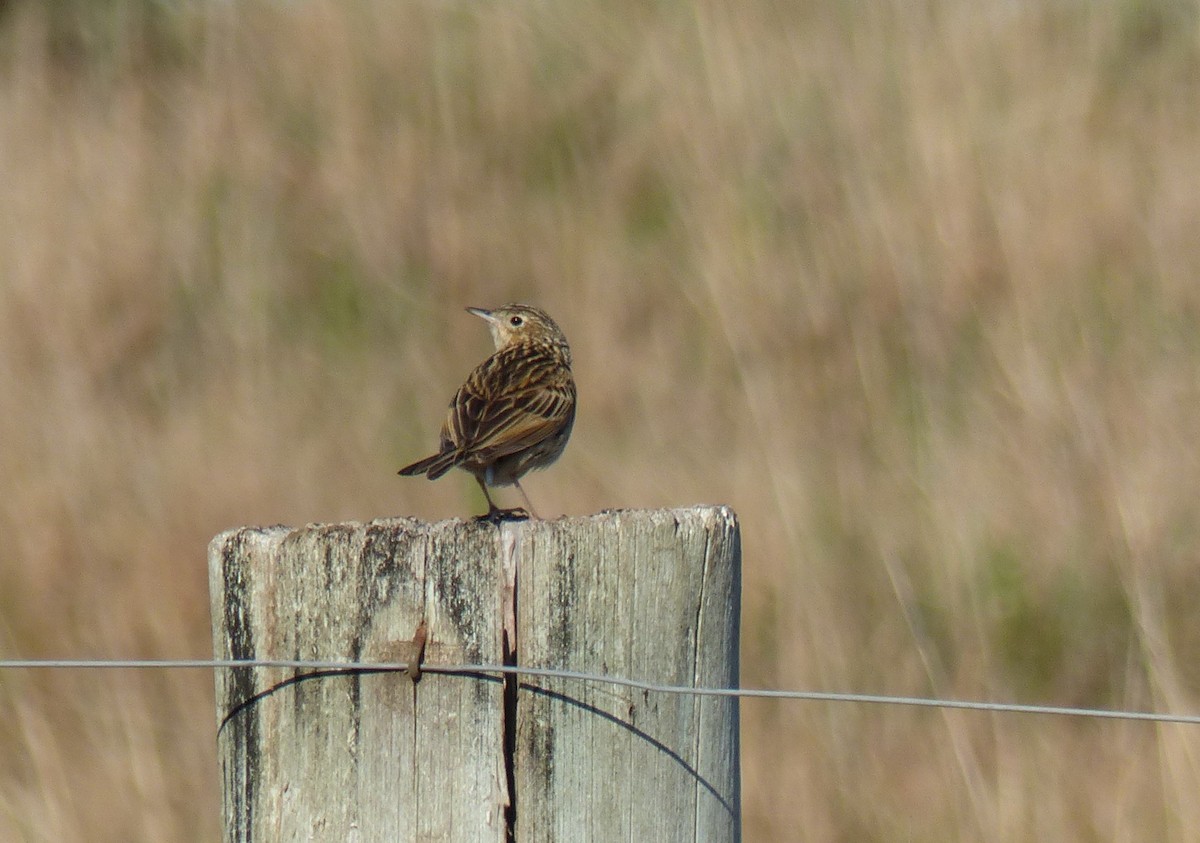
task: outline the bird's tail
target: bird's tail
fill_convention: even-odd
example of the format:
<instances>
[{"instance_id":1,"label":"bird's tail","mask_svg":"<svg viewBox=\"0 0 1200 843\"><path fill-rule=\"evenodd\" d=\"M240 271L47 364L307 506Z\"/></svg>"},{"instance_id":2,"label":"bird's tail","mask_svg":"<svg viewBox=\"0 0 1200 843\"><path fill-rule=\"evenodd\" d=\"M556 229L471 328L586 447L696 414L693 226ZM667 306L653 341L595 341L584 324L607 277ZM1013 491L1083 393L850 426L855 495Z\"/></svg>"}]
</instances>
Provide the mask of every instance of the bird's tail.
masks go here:
<instances>
[{"instance_id":1,"label":"bird's tail","mask_svg":"<svg viewBox=\"0 0 1200 843\"><path fill-rule=\"evenodd\" d=\"M398 474L406 476L412 476L425 473L429 479L437 479L457 464L459 457L458 452L452 450L442 452L420 460L399 470Z\"/></svg>"}]
</instances>

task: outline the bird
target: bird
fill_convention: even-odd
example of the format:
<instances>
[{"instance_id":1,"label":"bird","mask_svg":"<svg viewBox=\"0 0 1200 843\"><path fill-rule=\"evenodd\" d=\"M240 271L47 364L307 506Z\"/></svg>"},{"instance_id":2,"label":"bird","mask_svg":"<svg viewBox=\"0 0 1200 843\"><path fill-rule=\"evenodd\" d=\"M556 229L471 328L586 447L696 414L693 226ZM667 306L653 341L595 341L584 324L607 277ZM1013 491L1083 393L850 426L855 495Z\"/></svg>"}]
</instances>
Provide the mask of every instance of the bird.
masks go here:
<instances>
[{"instance_id":1,"label":"bird","mask_svg":"<svg viewBox=\"0 0 1200 843\"><path fill-rule=\"evenodd\" d=\"M465 310L487 322L496 350L469 374L450 402L437 453L402 468L398 473L404 476L424 475L433 481L455 467L473 474L487 500L489 511L476 519L482 521L539 517L519 481L529 471L547 467L560 457L569 439L576 413L576 387L571 368L571 352L564 333L545 311L529 305L512 303L493 309L469 307ZM515 485L528 508L501 509L495 505L488 488Z\"/></svg>"}]
</instances>

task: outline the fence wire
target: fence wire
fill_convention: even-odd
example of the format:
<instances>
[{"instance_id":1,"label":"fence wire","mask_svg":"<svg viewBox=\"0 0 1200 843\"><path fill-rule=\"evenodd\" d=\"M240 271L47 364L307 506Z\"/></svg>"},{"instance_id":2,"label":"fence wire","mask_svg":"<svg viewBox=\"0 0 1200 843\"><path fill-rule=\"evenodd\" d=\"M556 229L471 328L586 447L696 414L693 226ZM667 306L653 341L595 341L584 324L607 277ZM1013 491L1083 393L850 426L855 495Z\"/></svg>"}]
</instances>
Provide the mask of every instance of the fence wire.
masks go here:
<instances>
[{"instance_id":1,"label":"fence wire","mask_svg":"<svg viewBox=\"0 0 1200 843\"><path fill-rule=\"evenodd\" d=\"M1072 707L838 692L741 688L722 688L678 686L594 673L517 665L477 664L443 665L420 663L421 674L466 675L473 674L516 675L624 687L652 693L715 697L757 698L969 710L1002 713L1045 715L1200 725L1200 715ZM403 662L358 662L280 659L160 659L156 660L112 659L0 659L0 670L85 669L125 670L226 669L277 668L305 671L332 671L350 673L403 672L410 666Z\"/></svg>"}]
</instances>

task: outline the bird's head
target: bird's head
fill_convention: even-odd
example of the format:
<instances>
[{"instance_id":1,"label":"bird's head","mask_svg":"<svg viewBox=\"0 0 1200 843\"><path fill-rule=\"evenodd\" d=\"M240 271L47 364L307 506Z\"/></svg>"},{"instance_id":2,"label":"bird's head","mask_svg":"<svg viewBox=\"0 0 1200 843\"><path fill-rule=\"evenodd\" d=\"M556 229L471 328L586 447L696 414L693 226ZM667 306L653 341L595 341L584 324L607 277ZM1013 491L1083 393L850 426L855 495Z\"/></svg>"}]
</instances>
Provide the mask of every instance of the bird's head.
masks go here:
<instances>
[{"instance_id":1,"label":"bird's head","mask_svg":"<svg viewBox=\"0 0 1200 843\"><path fill-rule=\"evenodd\" d=\"M497 350L516 343L539 341L566 345L565 336L549 315L540 309L529 305L513 303L491 310L469 307L467 311L487 321Z\"/></svg>"}]
</instances>

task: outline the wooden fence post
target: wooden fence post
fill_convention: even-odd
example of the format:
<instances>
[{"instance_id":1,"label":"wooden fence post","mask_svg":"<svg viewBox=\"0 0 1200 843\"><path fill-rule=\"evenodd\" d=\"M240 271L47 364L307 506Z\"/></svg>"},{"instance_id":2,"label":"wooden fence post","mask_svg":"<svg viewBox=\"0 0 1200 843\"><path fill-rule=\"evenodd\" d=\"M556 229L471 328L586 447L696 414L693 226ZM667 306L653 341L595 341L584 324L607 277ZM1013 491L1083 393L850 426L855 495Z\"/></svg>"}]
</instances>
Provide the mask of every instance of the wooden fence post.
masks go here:
<instances>
[{"instance_id":1,"label":"wooden fence post","mask_svg":"<svg viewBox=\"0 0 1200 843\"><path fill-rule=\"evenodd\" d=\"M416 683L403 673L304 671L276 668L238 668L216 672L219 747L226 841L582 841L615 839L732 841L741 835L737 698L669 694L561 678L426 674ZM424 639L424 664L516 664L604 674L684 687L737 685L740 549L736 518L726 507L695 507L675 510L606 512L590 517L493 525L456 521L431 524L401 517L362 524L234 530L213 539L209 557L216 657L408 663Z\"/></svg>"}]
</instances>

